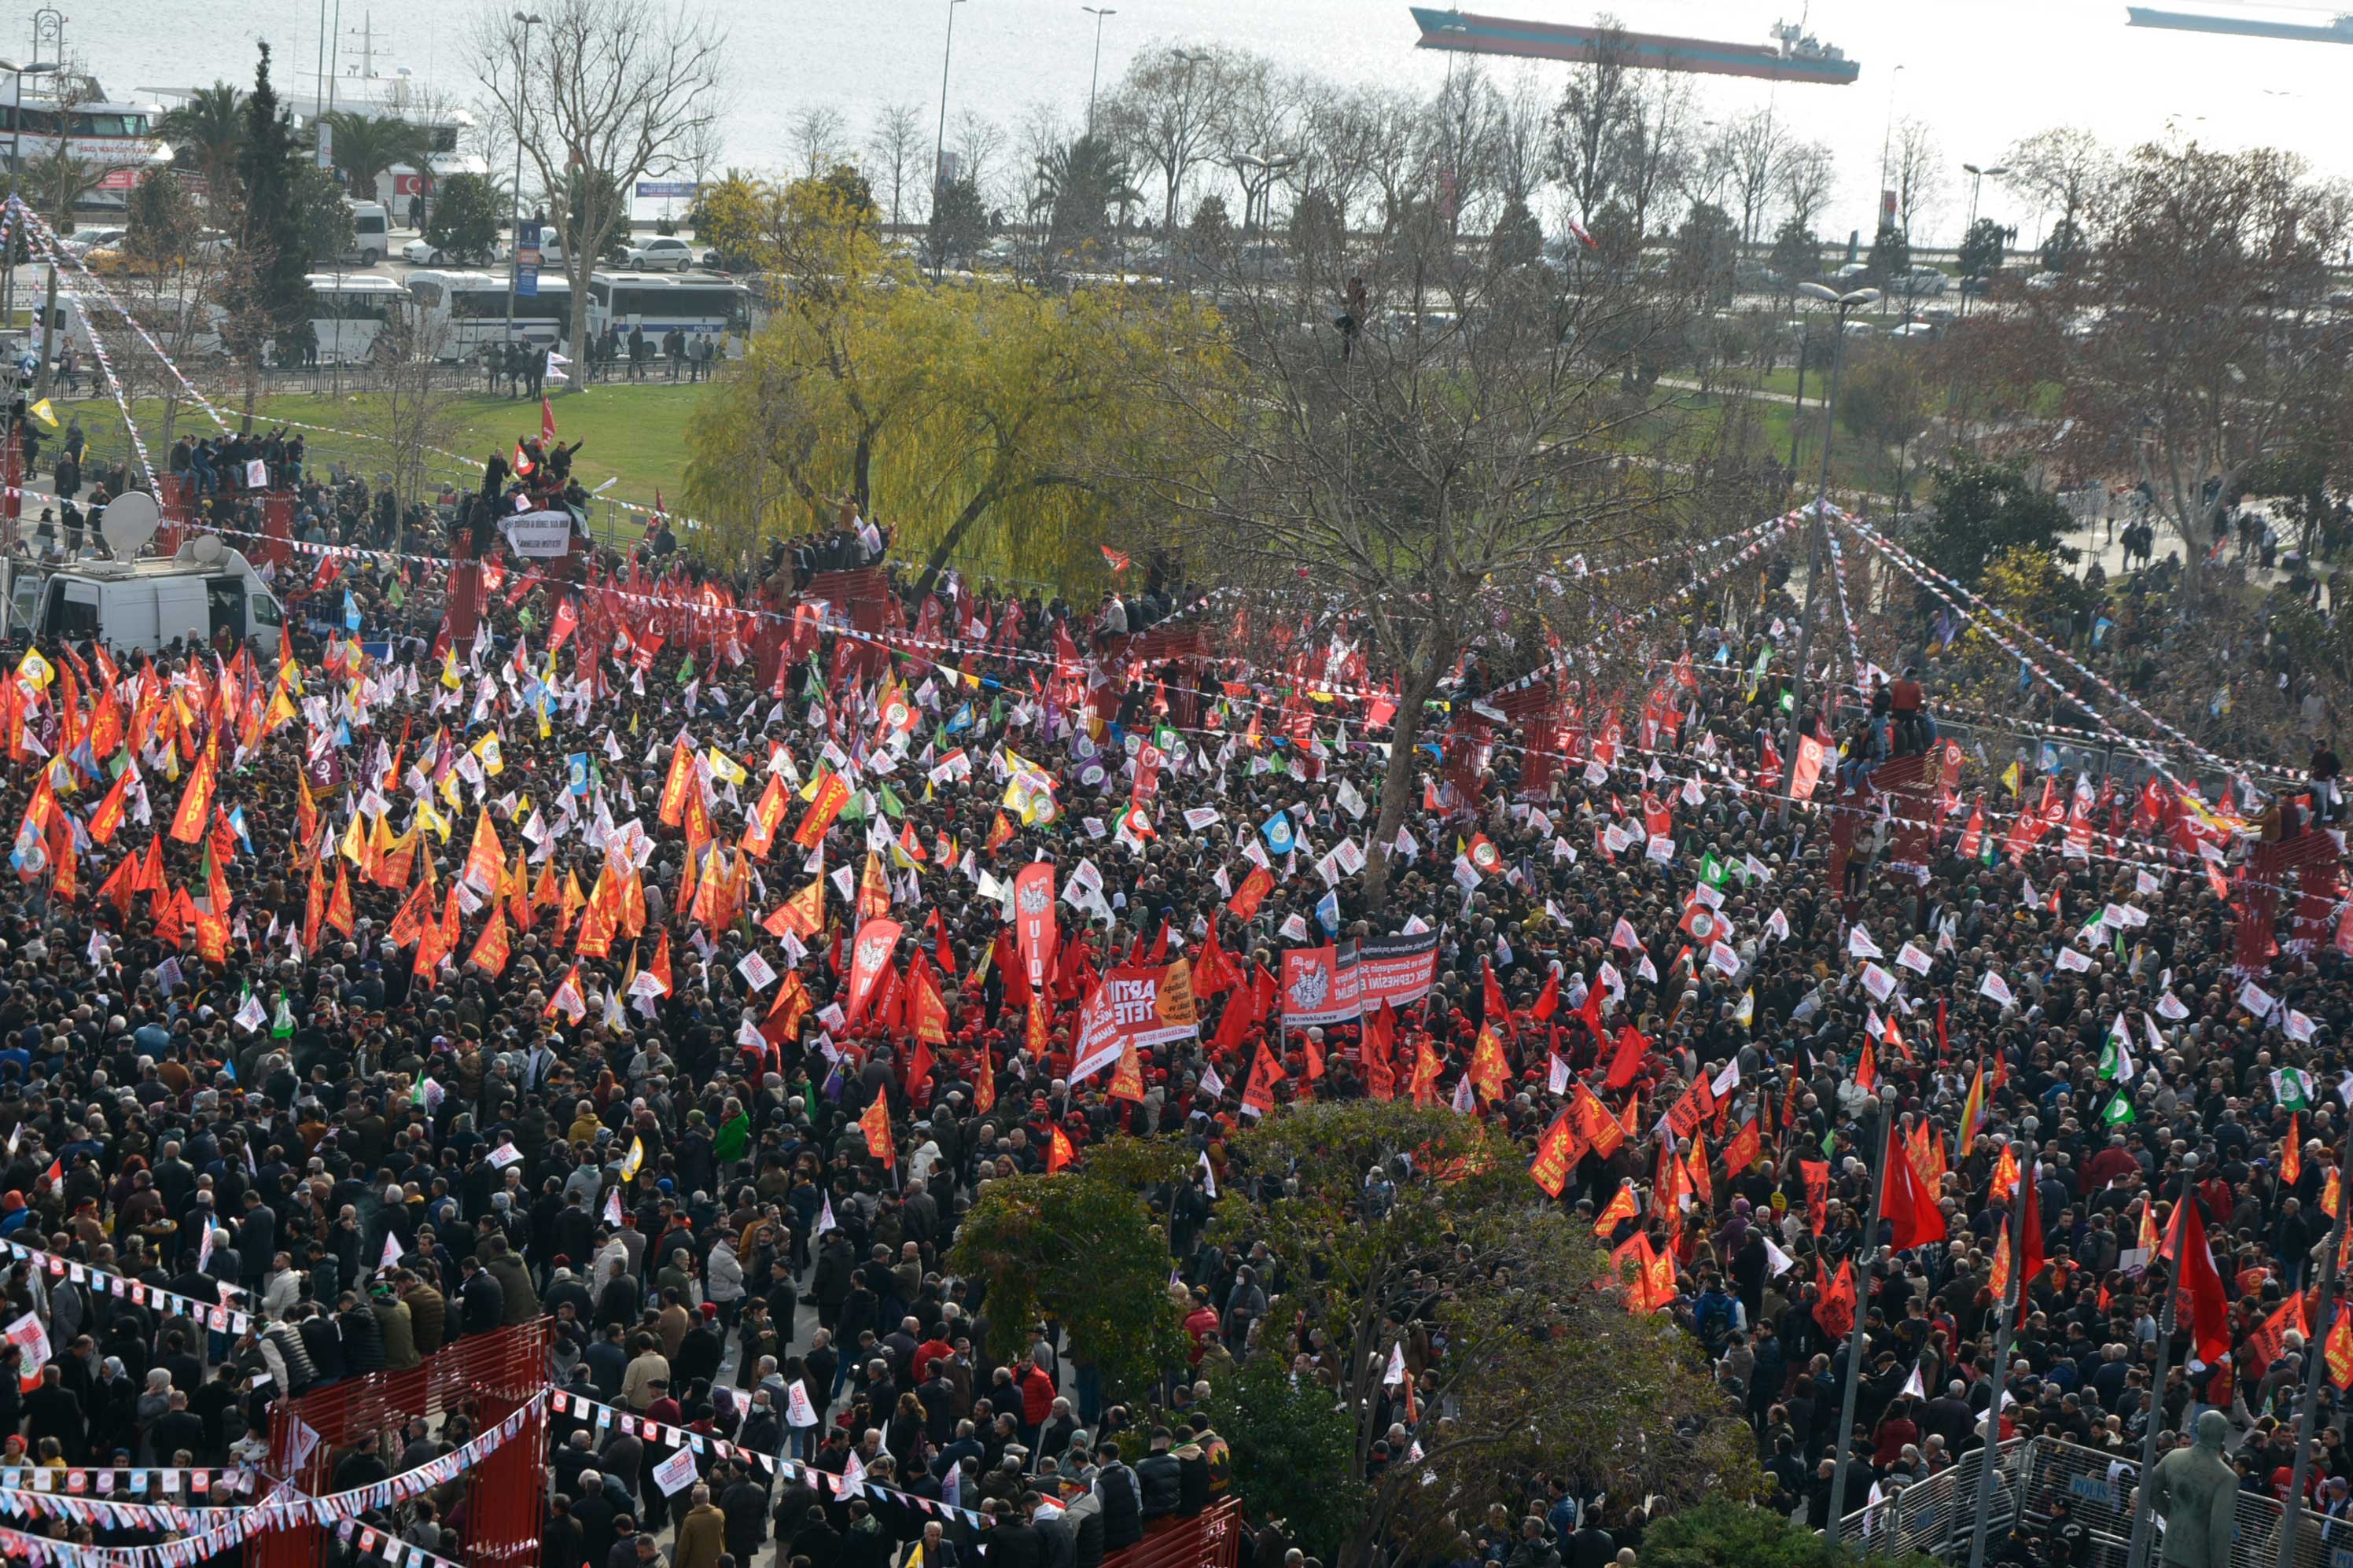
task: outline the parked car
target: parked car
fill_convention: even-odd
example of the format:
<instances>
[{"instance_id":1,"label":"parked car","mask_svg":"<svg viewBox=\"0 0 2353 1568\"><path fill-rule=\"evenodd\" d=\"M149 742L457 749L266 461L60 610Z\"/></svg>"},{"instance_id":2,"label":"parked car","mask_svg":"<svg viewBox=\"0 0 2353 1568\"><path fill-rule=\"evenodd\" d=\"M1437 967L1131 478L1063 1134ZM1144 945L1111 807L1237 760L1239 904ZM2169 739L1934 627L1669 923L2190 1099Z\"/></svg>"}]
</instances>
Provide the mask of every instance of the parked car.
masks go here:
<instances>
[{"instance_id":1,"label":"parked car","mask_svg":"<svg viewBox=\"0 0 2353 1568\"><path fill-rule=\"evenodd\" d=\"M1887 335L1893 339L1910 341L1915 340L1932 340L1940 335L1939 328L1934 324L1926 321L1908 321L1891 330Z\"/></svg>"},{"instance_id":2,"label":"parked car","mask_svg":"<svg viewBox=\"0 0 2353 1568\"><path fill-rule=\"evenodd\" d=\"M126 229L120 226L89 226L77 229L62 242L66 249L77 258L85 258L91 250L117 246L126 236Z\"/></svg>"},{"instance_id":3,"label":"parked car","mask_svg":"<svg viewBox=\"0 0 2353 1568\"><path fill-rule=\"evenodd\" d=\"M405 260L416 265L432 267L444 267L453 263L476 264L504 262L510 253L503 243L495 241L485 249L479 251L459 251L435 246L421 237L406 242L399 252Z\"/></svg>"},{"instance_id":4,"label":"parked car","mask_svg":"<svg viewBox=\"0 0 2353 1568\"><path fill-rule=\"evenodd\" d=\"M694 249L687 241L672 237L653 237L640 243L628 245L624 250L625 264L630 270L649 271L685 271L694 265L696 258Z\"/></svg>"},{"instance_id":5,"label":"parked car","mask_svg":"<svg viewBox=\"0 0 2353 1568\"><path fill-rule=\"evenodd\" d=\"M1941 296L1948 287L1949 279L1942 270L1931 265L1913 268L1897 285L1899 290L1915 298Z\"/></svg>"}]
</instances>

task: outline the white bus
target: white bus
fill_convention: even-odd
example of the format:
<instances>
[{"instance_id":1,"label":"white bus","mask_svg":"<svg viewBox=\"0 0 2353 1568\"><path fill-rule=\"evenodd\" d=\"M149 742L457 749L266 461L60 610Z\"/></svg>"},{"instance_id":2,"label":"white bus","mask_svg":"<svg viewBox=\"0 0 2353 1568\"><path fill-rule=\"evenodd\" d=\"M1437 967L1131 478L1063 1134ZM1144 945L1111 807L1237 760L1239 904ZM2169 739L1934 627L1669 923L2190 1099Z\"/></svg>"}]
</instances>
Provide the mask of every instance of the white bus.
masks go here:
<instances>
[{"instance_id":1,"label":"white bus","mask_svg":"<svg viewBox=\"0 0 2353 1568\"><path fill-rule=\"evenodd\" d=\"M366 358L384 330L399 319L410 297L398 281L381 274L311 274L305 277L314 300L311 321L319 363L355 363Z\"/></svg>"},{"instance_id":2,"label":"white bus","mask_svg":"<svg viewBox=\"0 0 2353 1568\"><path fill-rule=\"evenodd\" d=\"M407 274L406 283L419 329L419 342L431 345L432 356L448 363L471 358L484 347L519 338L542 350L554 346L569 329L571 306L568 282L541 274L536 295L515 295L511 318L508 308L509 279L502 274L481 271L425 269Z\"/></svg>"},{"instance_id":3,"label":"white bus","mask_svg":"<svg viewBox=\"0 0 2353 1568\"><path fill-rule=\"evenodd\" d=\"M675 328L692 337L741 333L748 326L749 291L743 285L723 279L691 274L656 275L600 270L591 274L587 319L590 333L600 338L616 324L625 335L634 329L641 330L649 340L658 340Z\"/></svg>"}]
</instances>

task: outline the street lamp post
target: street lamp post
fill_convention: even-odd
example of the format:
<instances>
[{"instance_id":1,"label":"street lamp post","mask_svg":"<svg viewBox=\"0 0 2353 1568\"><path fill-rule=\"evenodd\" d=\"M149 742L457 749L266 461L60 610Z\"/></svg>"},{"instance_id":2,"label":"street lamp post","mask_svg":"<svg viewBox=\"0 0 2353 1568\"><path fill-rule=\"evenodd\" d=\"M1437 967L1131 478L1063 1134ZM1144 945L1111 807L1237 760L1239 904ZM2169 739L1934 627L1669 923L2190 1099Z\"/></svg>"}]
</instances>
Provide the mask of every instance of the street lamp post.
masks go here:
<instances>
[{"instance_id":1,"label":"street lamp post","mask_svg":"<svg viewBox=\"0 0 2353 1568\"><path fill-rule=\"evenodd\" d=\"M1297 153L1276 151L1253 155L1244 154L1236 156L1234 162L1238 168L1256 171L1261 178L1254 184L1245 183L1246 200L1242 228L1246 235L1251 232L1254 221L1261 217L1271 223L1271 193L1276 178L1295 166L1301 160Z\"/></svg>"},{"instance_id":2,"label":"street lamp post","mask_svg":"<svg viewBox=\"0 0 2353 1568\"><path fill-rule=\"evenodd\" d=\"M1841 293L1816 281L1799 283L1798 292L1832 305L1836 311L1836 338L1831 346L1831 384L1824 408L1825 432L1820 481L1810 530L1810 571L1801 616L1799 643L1791 691L1789 745L1783 779L1778 826L1787 827L1799 753L1800 727L1806 716L1806 684L1816 612L1816 601L1823 574L1822 542L1831 460L1834 438L1834 419L1848 312L1877 303L1881 297L1878 289L1865 289ZM1843 1467L1838 1489L1842 1492Z\"/></svg>"},{"instance_id":3,"label":"street lamp post","mask_svg":"<svg viewBox=\"0 0 2353 1568\"><path fill-rule=\"evenodd\" d=\"M514 121L516 141L512 207L510 274L506 305L506 338L511 343L515 334L513 308L519 283L521 247L521 172L530 68L528 41L531 26L544 23L541 16L517 11L512 18L522 27L518 63L517 107ZM574 344L575 356L583 354L583 345Z\"/></svg>"},{"instance_id":4,"label":"street lamp post","mask_svg":"<svg viewBox=\"0 0 2353 1568\"><path fill-rule=\"evenodd\" d=\"M1972 191L1968 221L1964 232L1963 244L1968 244L1976 224L1982 182L1988 176L2000 177L2009 172L2005 166L1980 167L1971 163L1963 163L1964 170L1972 175ZM1969 279L1965 270L1962 279L1962 301L1960 314L1966 320L1969 298Z\"/></svg>"},{"instance_id":5,"label":"street lamp post","mask_svg":"<svg viewBox=\"0 0 2353 1568\"><path fill-rule=\"evenodd\" d=\"M944 241L939 208L945 184L944 177L944 124L952 49L955 8L966 0L949 0L947 25L943 54L943 71L935 147L932 205L934 281L938 282L942 275Z\"/></svg>"},{"instance_id":6,"label":"street lamp post","mask_svg":"<svg viewBox=\"0 0 2353 1568\"><path fill-rule=\"evenodd\" d=\"M1117 9L1082 5L1081 10L1096 17L1096 24L1093 59L1091 74L1088 123L1088 132L1091 138L1094 132L1103 21L1117 14Z\"/></svg>"},{"instance_id":7,"label":"street lamp post","mask_svg":"<svg viewBox=\"0 0 2353 1568\"><path fill-rule=\"evenodd\" d=\"M1173 159L1164 216L1163 247L1164 282L1173 281L1176 243L1175 231L1179 205L1183 164ZM1191 75L1195 68L1211 57L1208 51L1178 47L1169 50L1170 58L1180 63L1184 72L1183 90L1189 116Z\"/></svg>"}]
</instances>

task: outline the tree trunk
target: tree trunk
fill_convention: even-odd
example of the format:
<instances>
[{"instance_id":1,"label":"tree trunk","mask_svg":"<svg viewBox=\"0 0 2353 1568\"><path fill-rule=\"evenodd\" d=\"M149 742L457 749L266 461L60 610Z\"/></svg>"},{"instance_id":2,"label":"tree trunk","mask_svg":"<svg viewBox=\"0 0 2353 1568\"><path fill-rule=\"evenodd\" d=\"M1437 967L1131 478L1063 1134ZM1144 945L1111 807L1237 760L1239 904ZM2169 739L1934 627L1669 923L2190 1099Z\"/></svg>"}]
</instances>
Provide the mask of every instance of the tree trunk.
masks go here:
<instances>
[{"instance_id":1,"label":"tree trunk","mask_svg":"<svg viewBox=\"0 0 2353 1568\"><path fill-rule=\"evenodd\" d=\"M1392 728L1391 751L1383 777L1376 829L1366 851L1364 887L1366 916L1376 920L1386 910L1390 850L1409 806L1412 804L1415 784L1414 748L1422 727L1424 705L1437 686L1440 672L1451 658L1451 637L1441 637L1441 647L1434 647L1405 685Z\"/></svg>"}]
</instances>

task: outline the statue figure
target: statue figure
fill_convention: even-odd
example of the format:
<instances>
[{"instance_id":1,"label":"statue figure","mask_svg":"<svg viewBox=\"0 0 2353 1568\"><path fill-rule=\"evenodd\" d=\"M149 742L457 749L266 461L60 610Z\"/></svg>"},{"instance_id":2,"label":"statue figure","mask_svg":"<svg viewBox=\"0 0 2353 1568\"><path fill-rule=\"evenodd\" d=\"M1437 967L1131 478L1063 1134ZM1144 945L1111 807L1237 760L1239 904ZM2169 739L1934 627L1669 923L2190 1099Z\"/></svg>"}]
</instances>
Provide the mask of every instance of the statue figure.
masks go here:
<instances>
[{"instance_id":1,"label":"statue figure","mask_svg":"<svg viewBox=\"0 0 2353 1568\"><path fill-rule=\"evenodd\" d=\"M2229 1423L2221 1411L2208 1410L2197 1418L2194 1447L2173 1449L2158 1461L2150 1479L2152 1509L2165 1522L2162 1562L2170 1568L2229 1568L2235 1531L2239 1479L2222 1453Z\"/></svg>"}]
</instances>

